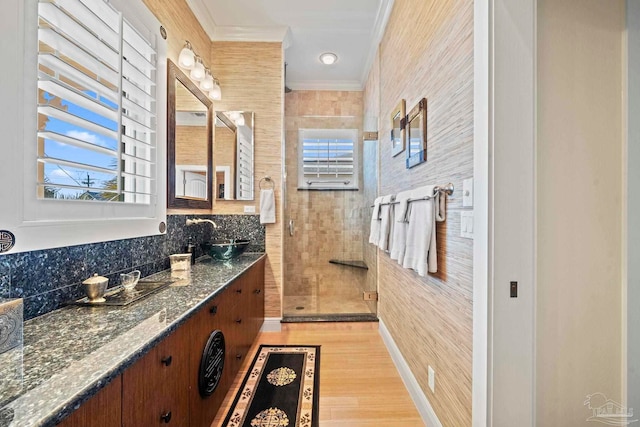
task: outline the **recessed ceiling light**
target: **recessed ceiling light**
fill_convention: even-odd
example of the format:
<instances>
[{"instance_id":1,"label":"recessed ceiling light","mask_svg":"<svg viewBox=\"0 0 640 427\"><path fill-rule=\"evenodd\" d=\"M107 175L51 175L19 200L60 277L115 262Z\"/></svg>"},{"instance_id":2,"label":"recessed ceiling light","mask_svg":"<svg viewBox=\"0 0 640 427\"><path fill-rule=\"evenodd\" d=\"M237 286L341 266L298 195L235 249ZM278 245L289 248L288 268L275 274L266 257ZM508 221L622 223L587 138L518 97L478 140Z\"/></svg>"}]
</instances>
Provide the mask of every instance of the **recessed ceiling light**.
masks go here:
<instances>
[{"instance_id":1,"label":"recessed ceiling light","mask_svg":"<svg viewBox=\"0 0 640 427\"><path fill-rule=\"evenodd\" d=\"M335 63L338 59L337 55L333 53L328 52L320 55L320 60L323 64L327 65L331 65Z\"/></svg>"}]
</instances>

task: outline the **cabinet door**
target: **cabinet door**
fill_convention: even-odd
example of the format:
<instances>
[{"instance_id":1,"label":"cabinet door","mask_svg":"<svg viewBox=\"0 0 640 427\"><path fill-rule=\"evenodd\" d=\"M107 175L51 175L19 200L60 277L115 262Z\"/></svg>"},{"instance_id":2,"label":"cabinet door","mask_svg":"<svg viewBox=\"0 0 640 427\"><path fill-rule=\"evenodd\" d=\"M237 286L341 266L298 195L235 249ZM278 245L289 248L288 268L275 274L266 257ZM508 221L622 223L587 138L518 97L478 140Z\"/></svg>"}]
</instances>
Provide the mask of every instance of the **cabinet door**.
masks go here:
<instances>
[{"instance_id":1,"label":"cabinet door","mask_svg":"<svg viewBox=\"0 0 640 427\"><path fill-rule=\"evenodd\" d=\"M121 376L118 376L93 397L83 404L74 412L68 417L61 422L58 426L65 427L119 427L121 424L122 383Z\"/></svg>"},{"instance_id":2,"label":"cabinet door","mask_svg":"<svg viewBox=\"0 0 640 427\"><path fill-rule=\"evenodd\" d=\"M254 266L250 272L251 277L249 284L250 301L249 316L251 325L250 338L251 343L254 341L264 321L264 270L265 260L263 259Z\"/></svg>"},{"instance_id":3,"label":"cabinet door","mask_svg":"<svg viewBox=\"0 0 640 427\"><path fill-rule=\"evenodd\" d=\"M210 396L201 396L198 379L203 352L211 333L220 329L225 336L226 354L229 352L229 348L232 338L229 334L229 326L232 308L229 302L229 293L225 291L204 306L188 323L191 336L190 372L189 376L190 388L189 392L190 398L190 426L195 427L209 427L223 401L233 379L230 372L231 368L226 359L224 364L223 373L217 387Z\"/></svg>"},{"instance_id":4,"label":"cabinet door","mask_svg":"<svg viewBox=\"0 0 640 427\"><path fill-rule=\"evenodd\" d=\"M188 327L182 326L162 341L141 359L123 373L123 386L122 425L126 427L177 426L189 426L189 357L190 338Z\"/></svg>"}]
</instances>

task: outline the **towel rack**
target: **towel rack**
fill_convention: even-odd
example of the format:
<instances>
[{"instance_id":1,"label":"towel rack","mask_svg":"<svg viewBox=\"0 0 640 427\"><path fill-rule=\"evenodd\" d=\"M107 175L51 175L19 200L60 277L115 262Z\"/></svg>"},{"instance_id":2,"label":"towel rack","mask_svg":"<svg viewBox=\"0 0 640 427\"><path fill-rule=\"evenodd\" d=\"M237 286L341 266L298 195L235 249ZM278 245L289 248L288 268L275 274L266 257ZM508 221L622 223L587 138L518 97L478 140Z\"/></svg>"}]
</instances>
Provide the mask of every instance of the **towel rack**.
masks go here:
<instances>
[{"instance_id":1,"label":"towel rack","mask_svg":"<svg viewBox=\"0 0 640 427\"><path fill-rule=\"evenodd\" d=\"M350 182L350 180L308 180L305 182L309 185L311 185L315 183L329 183L336 184L341 183L345 185L348 185Z\"/></svg>"},{"instance_id":2,"label":"towel rack","mask_svg":"<svg viewBox=\"0 0 640 427\"><path fill-rule=\"evenodd\" d=\"M444 193L448 195L452 195L454 191L454 186L451 182L446 185L441 187L435 186L433 195L429 196L425 196L421 198L411 199L413 198L407 199L408 203L425 200L430 200L439 193L441 194ZM394 201L386 203L380 203L380 206L389 205L399 204L401 201ZM371 205L372 208L376 205Z\"/></svg>"},{"instance_id":3,"label":"towel rack","mask_svg":"<svg viewBox=\"0 0 640 427\"><path fill-rule=\"evenodd\" d=\"M264 180L267 183L271 183L271 186L272 190L275 186L275 184L273 181L270 176L266 176L262 178L261 178L259 182L259 189L262 190L262 184Z\"/></svg>"}]
</instances>

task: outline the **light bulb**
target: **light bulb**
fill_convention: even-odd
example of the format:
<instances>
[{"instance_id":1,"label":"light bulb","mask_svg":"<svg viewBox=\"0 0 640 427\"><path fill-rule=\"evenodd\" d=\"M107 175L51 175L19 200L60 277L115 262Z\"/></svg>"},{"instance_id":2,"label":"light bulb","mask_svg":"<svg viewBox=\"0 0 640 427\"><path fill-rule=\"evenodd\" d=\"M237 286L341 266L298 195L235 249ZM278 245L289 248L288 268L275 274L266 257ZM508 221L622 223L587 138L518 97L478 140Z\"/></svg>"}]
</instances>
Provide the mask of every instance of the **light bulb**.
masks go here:
<instances>
[{"instance_id":1,"label":"light bulb","mask_svg":"<svg viewBox=\"0 0 640 427\"><path fill-rule=\"evenodd\" d=\"M204 78L200 83L200 87L204 92L212 90L214 86L214 82L213 78L209 69L206 69Z\"/></svg>"},{"instance_id":2,"label":"light bulb","mask_svg":"<svg viewBox=\"0 0 640 427\"><path fill-rule=\"evenodd\" d=\"M219 85L219 83L216 78L216 80L214 80L214 85L212 89L209 93L209 97L214 100L221 100L222 96L221 95L221 89Z\"/></svg>"},{"instance_id":3,"label":"light bulb","mask_svg":"<svg viewBox=\"0 0 640 427\"><path fill-rule=\"evenodd\" d=\"M190 75L191 79L199 82L200 81L205 77L205 70L204 66L200 57L196 57L194 66L192 67Z\"/></svg>"},{"instance_id":4,"label":"light bulb","mask_svg":"<svg viewBox=\"0 0 640 427\"><path fill-rule=\"evenodd\" d=\"M193 51L189 42L187 41L184 48L181 51L179 55L178 62L179 66L186 69L190 69L194 66L195 60L195 56Z\"/></svg>"}]
</instances>

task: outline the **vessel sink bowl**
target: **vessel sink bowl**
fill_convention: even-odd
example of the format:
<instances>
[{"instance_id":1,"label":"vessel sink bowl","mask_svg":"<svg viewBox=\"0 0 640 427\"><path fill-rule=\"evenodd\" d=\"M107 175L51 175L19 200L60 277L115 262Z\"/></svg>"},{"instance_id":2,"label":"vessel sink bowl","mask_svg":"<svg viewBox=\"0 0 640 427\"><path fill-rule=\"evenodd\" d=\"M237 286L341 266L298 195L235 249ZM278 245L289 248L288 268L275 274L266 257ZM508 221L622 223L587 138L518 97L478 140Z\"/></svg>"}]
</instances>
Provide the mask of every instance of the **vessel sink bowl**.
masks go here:
<instances>
[{"instance_id":1,"label":"vessel sink bowl","mask_svg":"<svg viewBox=\"0 0 640 427\"><path fill-rule=\"evenodd\" d=\"M217 260L229 260L240 256L247 248L250 242L249 240L242 240L229 239L225 240L215 240L203 243L202 247L208 255Z\"/></svg>"}]
</instances>

